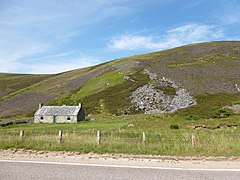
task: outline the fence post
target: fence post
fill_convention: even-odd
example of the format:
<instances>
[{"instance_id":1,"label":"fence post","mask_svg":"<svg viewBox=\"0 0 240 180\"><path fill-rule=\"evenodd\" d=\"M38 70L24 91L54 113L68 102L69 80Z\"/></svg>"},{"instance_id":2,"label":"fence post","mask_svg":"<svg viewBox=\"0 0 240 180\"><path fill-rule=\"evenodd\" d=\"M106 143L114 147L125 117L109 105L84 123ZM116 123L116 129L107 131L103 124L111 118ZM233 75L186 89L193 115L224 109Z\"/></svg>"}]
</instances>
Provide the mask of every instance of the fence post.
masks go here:
<instances>
[{"instance_id":1,"label":"fence post","mask_svg":"<svg viewBox=\"0 0 240 180\"><path fill-rule=\"evenodd\" d=\"M23 138L24 136L24 130L20 130L20 138Z\"/></svg>"},{"instance_id":2,"label":"fence post","mask_svg":"<svg viewBox=\"0 0 240 180\"><path fill-rule=\"evenodd\" d=\"M62 142L62 130L59 130L58 135L58 143L61 144Z\"/></svg>"},{"instance_id":3,"label":"fence post","mask_svg":"<svg viewBox=\"0 0 240 180\"><path fill-rule=\"evenodd\" d=\"M146 139L146 132L143 132L142 135L142 140L145 145Z\"/></svg>"},{"instance_id":4,"label":"fence post","mask_svg":"<svg viewBox=\"0 0 240 180\"><path fill-rule=\"evenodd\" d=\"M97 144L100 145L101 141L101 132L99 131L97 131Z\"/></svg>"},{"instance_id":5,"label":"fence post","mask_svg":"<svg viewBox=\"0 0 240 180\"><path fill-rule=\"evenodd\" d=\"M196 144L196 141L195 134L192 134L192 139L191 137L192 143L192 147L194 148Z\"/></svg>"}]
</instances>

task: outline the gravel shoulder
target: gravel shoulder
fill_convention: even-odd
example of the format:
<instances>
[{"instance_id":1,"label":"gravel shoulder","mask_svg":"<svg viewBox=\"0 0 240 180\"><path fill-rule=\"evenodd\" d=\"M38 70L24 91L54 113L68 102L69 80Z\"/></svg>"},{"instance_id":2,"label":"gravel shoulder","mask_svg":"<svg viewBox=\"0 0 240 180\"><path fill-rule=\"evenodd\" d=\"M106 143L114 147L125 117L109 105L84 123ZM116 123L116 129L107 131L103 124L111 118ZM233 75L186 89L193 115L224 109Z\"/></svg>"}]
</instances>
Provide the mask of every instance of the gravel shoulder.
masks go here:
<instances>
[{"instance_id":1,"label":"gravel shoulder","mask_svg":"<svg viewBox=\"0 0 240 180\"><path fill-rule=\"evenodd\" d=\"M0 149L0 160L5 160L28 161L44 161L51 162L72 163L93 164L116 165L136 166L149 167L163 167L176 168L180 168L213 169L240 169L240 157L197 157L163 156L139 155L113 154L96 154L90 153L86 154L82 154L78 152L51 151L38 151L34 150L12 149L5 149L7 150Z\"/></svg>"}]
</instances>

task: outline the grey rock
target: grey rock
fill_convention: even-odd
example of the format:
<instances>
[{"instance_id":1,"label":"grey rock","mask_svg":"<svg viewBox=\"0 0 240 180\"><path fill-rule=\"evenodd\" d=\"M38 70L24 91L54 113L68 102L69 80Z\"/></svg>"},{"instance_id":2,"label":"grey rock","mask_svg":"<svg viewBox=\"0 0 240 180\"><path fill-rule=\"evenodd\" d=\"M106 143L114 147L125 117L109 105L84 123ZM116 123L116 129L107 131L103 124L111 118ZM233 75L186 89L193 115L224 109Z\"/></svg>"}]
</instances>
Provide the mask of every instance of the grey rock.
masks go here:
<instances>
[{"instance_id":1,"label":"grey rock","mask_svg":"<svg viewBox=\"0 0 240 180\"><path fill-rule=\"evenodd\" d=\"M174 112L180 109L189 107L190 106L194 105L197 103L185 89L181 88L177 85L171 80L165 77L161 78L158 78L156 74L152 73L148 70L145 70L144 73L149 75L150 79L153 80L153 84L148 84L138 88L137 90L132 93L131 98L131 103L135 104L134 105L136 110L144 110L145 114L157 114ZM156 85L162 87L166 87L168 86L173 88L177 91L175 95L167 95L164 91L160 90L155 87Z\"/></svg>"}]
</instances>

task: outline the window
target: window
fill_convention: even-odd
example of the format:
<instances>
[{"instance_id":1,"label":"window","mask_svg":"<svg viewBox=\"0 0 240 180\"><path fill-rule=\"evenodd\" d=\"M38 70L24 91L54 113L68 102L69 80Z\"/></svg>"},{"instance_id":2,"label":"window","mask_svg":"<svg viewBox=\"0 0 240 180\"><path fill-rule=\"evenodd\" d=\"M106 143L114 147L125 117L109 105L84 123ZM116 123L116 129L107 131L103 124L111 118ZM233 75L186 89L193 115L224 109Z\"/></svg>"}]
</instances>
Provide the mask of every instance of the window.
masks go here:
<instances>
[{"instance_id":1,"label":"window","mask_svg":"<svg viewBox=\"0 0 240 180\"><path fill-rule=\"evenodd\" d=\"M70 120L72 119L69 117L67 117L68 122Z\"/></svg>"},{"instance_id":2,"label":"window","mask_svg":"<svg viewBox=\"0 0 240 180\"><path fill-rule=\"evenodd\" d=\"M43 120L45 118L41 116L40 119L41 120Z\"/></svg>"}]
</instances>

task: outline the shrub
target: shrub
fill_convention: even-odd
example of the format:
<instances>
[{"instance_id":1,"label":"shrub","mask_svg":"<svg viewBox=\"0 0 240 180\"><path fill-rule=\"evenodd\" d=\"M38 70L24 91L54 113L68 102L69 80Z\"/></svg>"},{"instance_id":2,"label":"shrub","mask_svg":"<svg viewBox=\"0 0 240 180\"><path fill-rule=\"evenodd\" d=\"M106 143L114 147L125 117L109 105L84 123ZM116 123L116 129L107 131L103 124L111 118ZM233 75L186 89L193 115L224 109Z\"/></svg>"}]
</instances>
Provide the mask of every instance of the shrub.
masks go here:
<instances>
[{"instance_id":1,"label":"shrub","mask_svg":"<svg viewBox=\"0 0 240 180\"><path fill-rule=\"evenodd\" d=\"M122 109L118 110L118 111L116 115L120 116L123 115L128 115L129 113L127 109Z\"/></svg>"},{"instance_id":2,"label":"shrub","mask_svg":"<svg viewBox=\"0 0 240 180\"><path fill-rule=\"evenodd\" d=\"M171 124L170 127L170 129L179 129L179 126L176 124Z\"/></svg>"},{"instance_id":3,"label":"shrub","mask_svg":"<svg viewBox=\"0 0 240 180\"><path fill-rule=\"evenodd\" d=\"M190 120L188 121L195 120L199 120L200 118L200 116L198 115L187 115L186 117L185 115L185 120Z\"/></svg>"},{"instance_id":4,"label":"shrub","mask_svg":"<svg viewBox=\"0 0 240 180\"><path fill-rule=\"evenodd\" d=\"M233 104L238 105L240 105L240 100L238 101L233 102Z\"/></svg>"},{"instance_id":5,"label":"shrub","mask_svg":"<svg viewBox=\"0 0 240 180\"><path fill-rule=\"evenodd\" d=\"M231 115L231 111L226 109L221 109L217 110L217 115L213 117L216 118L226 118L230 116Z\"/></svg>"}]
</instances>

